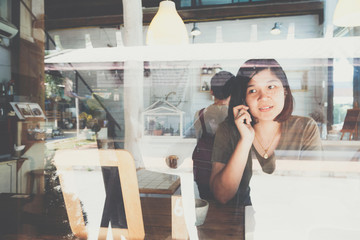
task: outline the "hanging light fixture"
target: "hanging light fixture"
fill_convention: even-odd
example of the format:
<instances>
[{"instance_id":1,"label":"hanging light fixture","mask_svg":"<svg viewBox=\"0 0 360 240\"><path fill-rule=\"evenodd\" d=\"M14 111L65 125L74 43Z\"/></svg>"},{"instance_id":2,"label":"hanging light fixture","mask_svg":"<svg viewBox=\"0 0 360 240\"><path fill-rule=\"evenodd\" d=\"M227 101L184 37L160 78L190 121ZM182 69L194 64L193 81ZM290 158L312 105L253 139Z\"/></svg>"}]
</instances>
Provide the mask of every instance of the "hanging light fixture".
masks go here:
<instances>
[{"instance_id":1,"label":"hanging light fixture","mask_svg":"<svg viewBox=\"0 0 360 240\"><path fill-rule=\"evenodd\" d=\"M360 26L360 0L339 0L336 6L335 11L333 17L333 24L340 27L351 27Z\"/></svg>"},{"instance_id":2,"label":"hanging light fixture","mask_svg":"<svg viewBox=\"0 0 360 240\"><path fill-rule=\"evenodd\" d=\"M168 0L160 2L158 11L155 16L152 20L149 26L146 39L146 45L171 45L188 44L189 40L187 30L184 23L181 18L178 14L176 10L175 3L172 1L166 1Z\"/></svg>"},{"instance_id":3,"label":"hanging light fixture","mask_svg":"<svg viewBox=\"0 0 360 240\"><path fill-rule=\"evenodd\" d=\"M280 28L281 24L277 22L275 22L274 26L271 30L270 33L273 35L277 35L281 33L281 32Z\"/></svg>"},{"instance_id":4,"label":"hanging light fixture","mask_svg":"<svg viewBox=\"0 0 360 240\"><path fill-rule=\"evenodd\" d=\"M196 23L194 23L193 27L190 34L193 36L197 36L201 34L201 33L200 29L196 26Z\"/></svg>"}]
</instances>

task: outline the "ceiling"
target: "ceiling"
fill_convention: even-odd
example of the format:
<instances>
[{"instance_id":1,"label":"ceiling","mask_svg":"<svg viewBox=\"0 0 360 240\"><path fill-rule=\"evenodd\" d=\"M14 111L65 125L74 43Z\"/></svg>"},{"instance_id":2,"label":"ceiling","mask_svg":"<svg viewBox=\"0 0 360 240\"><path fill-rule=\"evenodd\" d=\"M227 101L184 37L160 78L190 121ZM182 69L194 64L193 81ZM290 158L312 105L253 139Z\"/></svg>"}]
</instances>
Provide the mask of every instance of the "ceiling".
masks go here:
<instances>
[{"instance_id":1,"label":"ceiling","mask_svg":"<svg viewBox=\"0 0 360 240\"><path fill-rule=\"evenodd\" d=\"M250 3L237 3L217 5L197 6L180 8L180 0L175 0L179 14L185 22L215 21L220 20L242 19L255 18L312 14L318 15L320 25L323 22L324 2L319 0L315 1L286 1L282 0L278 1L256 2ZM45 26L46 30L94 26L119 26L123 24L123 11L122 0L45 0ZM144 25L148 25L156 13L160 0L142 0L143 14L143 21ZM192 0L192 5L196 2L202 2Z\"/></svg>"}]
</instances>

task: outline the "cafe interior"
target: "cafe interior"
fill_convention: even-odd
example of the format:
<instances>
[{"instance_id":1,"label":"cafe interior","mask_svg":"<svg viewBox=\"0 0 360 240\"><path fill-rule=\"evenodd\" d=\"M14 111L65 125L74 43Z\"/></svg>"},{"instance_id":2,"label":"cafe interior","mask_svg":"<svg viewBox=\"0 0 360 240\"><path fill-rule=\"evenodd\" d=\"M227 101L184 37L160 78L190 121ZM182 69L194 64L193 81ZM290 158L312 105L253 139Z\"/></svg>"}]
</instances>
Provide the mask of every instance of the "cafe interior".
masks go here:
<instances>
[{"instance_id":1,"label":"cafe interior","mask_svg":"<svg viewBox=\"0 0 360 240\"><path fill-rule=\"evenodd\" d=\"M41 239L234 239L257 240L261 239L360 240L360 7L360 0L141 0L0 0L0 240ZM213 76L223 70L236 75L240 67L247 59L277 59L286 73L295 102L293 115L309 117L317 123L324 156L320 159L302 160L292 159L291 154L276 160L276 170L271 174L264 173L256 157L253 158L252 178L250 183L252 206L242 206L220 203L213 199L202 199L194 183L193 152L197 142L194 124L196 112L214 103L210 84Z\"/></svg>"}]
</instances>

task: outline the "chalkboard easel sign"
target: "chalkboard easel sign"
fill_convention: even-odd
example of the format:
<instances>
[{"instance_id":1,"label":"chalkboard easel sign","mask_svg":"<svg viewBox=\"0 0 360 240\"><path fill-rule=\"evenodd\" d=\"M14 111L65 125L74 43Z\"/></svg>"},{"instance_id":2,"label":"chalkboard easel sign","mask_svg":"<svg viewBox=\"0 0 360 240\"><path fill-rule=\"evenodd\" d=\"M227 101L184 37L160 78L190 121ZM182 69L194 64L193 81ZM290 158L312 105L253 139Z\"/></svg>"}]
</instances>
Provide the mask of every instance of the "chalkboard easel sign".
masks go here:
<instances>
[{"instance_id":1,"label":"chalkboard easel sign","mask_svg":"<svg viewBox=\"0 0 360 240\"><path fill-rule=\"evenodd\" d=\"M357 138L358 122L359 124L360 118L360 108L355 108L357 109L348 109L345 118L342 130L341 129L342 135L340 139L342 140L345 133L348 132L350 133L349 140L351 140L352 135L355 134L355 138Z\"/></svg>"}]
</instances>

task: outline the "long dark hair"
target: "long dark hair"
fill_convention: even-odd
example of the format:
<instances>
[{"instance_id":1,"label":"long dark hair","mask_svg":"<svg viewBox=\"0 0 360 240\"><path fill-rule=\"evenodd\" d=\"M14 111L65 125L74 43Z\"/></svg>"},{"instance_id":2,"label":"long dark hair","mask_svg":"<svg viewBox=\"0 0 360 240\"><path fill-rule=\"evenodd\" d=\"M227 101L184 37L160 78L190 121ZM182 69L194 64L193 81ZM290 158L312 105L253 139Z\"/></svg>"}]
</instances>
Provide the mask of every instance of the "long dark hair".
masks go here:
<instances>
[{"instance_id":1,"label":"long dark hair","mask_svg":"<svg viewBox=\"0 0 360 240\"><path fill-rule=\"evenodd\" d=\"M285 102L284 107L280 114L273 121L282 122L288 119L291 115L293 111L294 105L294 100L292 95L287 77L284 71L278 62L274 59L250 59L243 64L240 68L238 72L232 88L230 103L229 104L228 115L230 122L234 122L233 108L236 106L241 104L246 105L245 98L246 100L246 92L249 81L259 72L267 69L271 71L276 77L280 79L284 88L285 96ZM254 118L252 123L255 123Z\"/></svg>"}]
</instances>

